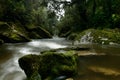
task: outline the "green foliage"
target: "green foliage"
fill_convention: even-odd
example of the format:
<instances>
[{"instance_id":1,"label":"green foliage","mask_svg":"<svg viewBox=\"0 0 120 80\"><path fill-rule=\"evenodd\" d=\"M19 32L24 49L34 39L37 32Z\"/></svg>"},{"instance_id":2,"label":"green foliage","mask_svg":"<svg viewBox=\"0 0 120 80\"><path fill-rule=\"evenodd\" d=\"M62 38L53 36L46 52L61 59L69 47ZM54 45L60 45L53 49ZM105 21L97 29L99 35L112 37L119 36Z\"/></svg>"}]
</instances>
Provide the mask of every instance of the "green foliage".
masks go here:
<instances>
[{"instance_id":1,"label":"green foliage","mask_svg":"<svg viewBox=\"0 0 120 80\"><path fill-rule=\"evenodd\" d=\"M69 27L68 31L70 31L74 33L75 32L79 32L86 29L93 28L97 29L112 28L119 28L120 26L120 13L119 15L120 6L117 4L120 4L120 1L118 0L72 0L72 1L69 6L65 7L65 15L61 20L59 24L59 27L60 25L62 29L60 30L64 29L63 30L68 26ZM61 31L60 31L61 33L63 32ZM70 23L67 23L68 22Z\"/></svg>"},{"instance_id":2,"label":"green foliage","mask_svg":"<svg viewBox=\"0 0 120 80\"><path fill-rule=\"evenodd\" d=\"M23 26L28 29L31 28L31 25L36 27L37 26L42 27L48 31L53 34L54 33L53 30L57 28L59 31L59 35L65 37L69 35L70 35L70 33L78 32L82 31L86 29L93 28L99 29L110 28L119 28L120 26L120 5L119 7L120 1L118 0L71 0L71 2L67 2L66 0L5 0L0 0L0 20L5 22L9 22L18 23L18 22ZM61 14L59 14L64 7L65 13L64 15ZM58 19L61 15L62 17L59 21ZM62 9L62 4L63 6L63 8Z\"/></svg>"},{"instance_id":3,"label":"green foliage","mask_svg":"<svg viewBox=\"0 0 120 80\"><path fill-rule=\"evenodd\" d=\"M27 26L30 24L33 24L35 26L39 26L43 27L48 30L50 30L50 27L54 25L56 24L54 23L58 20L56 20L56 16L55 12L50 9L49 10L47 6L50 1L48 0L49 1L45 0L47 1L41 0L34 0L36 1L32 0L5 0L7 1L1 0L0 3L0 20L6 22L12 22L17 23L15 22L20 22L22 25Z\"/></svg>"}]
</instances>

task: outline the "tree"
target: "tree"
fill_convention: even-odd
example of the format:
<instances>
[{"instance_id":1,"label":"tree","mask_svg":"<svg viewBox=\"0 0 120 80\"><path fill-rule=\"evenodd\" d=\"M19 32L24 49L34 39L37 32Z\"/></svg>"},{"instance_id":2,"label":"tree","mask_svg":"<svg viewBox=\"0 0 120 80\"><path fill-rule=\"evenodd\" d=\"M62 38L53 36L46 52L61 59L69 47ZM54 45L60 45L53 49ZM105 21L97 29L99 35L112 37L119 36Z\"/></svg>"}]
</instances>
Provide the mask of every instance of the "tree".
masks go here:
<instances>
[{"instance_id":1,"label":"tree","mask_svg":"<svg viewBox=\"0 0 120 80\"><path fill-rule=\"evenodd\" d=\"M118 0L71 0L71 2L69 4L65 5L64 11L65 9L65 15L60 21L58 25L61 26L61 30L65 30L61 32L64 32L71 31L71 33L74 32L79 32L86 29L91 28L97 28L101 29L108 28L120 28L120 11L119 13L120 7L120 1Z\"/></svg>"}]
</instances>

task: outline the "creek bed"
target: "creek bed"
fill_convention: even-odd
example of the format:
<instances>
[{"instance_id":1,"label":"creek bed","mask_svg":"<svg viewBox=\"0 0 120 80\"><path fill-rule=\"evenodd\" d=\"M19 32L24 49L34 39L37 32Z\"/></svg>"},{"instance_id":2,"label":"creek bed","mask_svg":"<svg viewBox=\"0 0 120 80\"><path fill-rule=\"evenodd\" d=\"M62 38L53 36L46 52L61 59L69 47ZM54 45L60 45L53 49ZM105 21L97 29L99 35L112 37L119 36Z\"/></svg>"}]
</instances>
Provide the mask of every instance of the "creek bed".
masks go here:
<instances>
[{"instance_id":1,"label":"creek bed","mask_svg":"<svg viewBox=\"0 0 120 80\"><path fill-rule=\"evenodd\" d=\"M81 44L77 46L85 47L87 46L93 49L90 52L88 51L79 52L79 60L78 71L79 75L74 79L77 80L112 80L118 80L120 79L119 74L120 76L120 66L119 68L120 62L120 55L119 57L120 51L120 46L118 45L101 45L93 44L85 45ZM64 48L68 46L71 46L71 42L66 40L63 38L55 38L53 39L37 39L33 40L30 42L23 43L11 44L4 44L0 46L0 80L22 80L26 78L25 74L24 73L20 68L18 64L18 59L23 56L29 54L40 54L41 51L53 49Z\"/></svg>"}]
</instances>

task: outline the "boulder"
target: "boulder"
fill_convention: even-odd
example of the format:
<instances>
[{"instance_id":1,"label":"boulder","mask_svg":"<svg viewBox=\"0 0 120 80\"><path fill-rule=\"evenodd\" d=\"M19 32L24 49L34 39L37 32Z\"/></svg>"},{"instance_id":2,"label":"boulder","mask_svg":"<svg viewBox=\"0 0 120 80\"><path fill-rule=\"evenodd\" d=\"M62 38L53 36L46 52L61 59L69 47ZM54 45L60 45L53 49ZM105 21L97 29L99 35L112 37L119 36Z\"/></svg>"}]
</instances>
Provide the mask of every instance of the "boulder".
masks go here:
<instances>
[{"instance_id":1,"label":"boulder","mask_svg":"<svg viewBox=\"0 0 120 80\"><path fill-rule=\"evenodd\" d=\"M30 40L26 35L19 31L14 28L15 27L17 26L12 26L7 23L3 22L0 22L0 39L6 43L12 43L25 42L30 41Z\"/></svg>"},{"instance_id":2,"label":"boulder","mask_svg":"<svg viewBox=\"0 0 120 80\"><path fill-rule=\"evenodd\" d=\"M12 34L7 35L9 34L0 34L0 39L1 39L6 43L13 43L26 42L30 41L30 39L22 35L14 33L10 33Z\"/></svg>"},{"instance_id":3,"label":"boulder","mask_svg":"<svg viewBox=\"0 0 120 80\"><path fill-rule=\"evenodd\" d=\"M46 79L47 80L53 80L58 78L56 77L65 76L65 78L67 78L75 76L77 73L77 57L74 53L73 51L68 51L64 53L51 52L47 51L49 52L44 52L43 54L39 55L27 55L19 59L19 63L20 67L24 70L26 74L28 79L32 77L33 75L39 77L39 76L40 75L42 79L42 80ZM36 75L34 73L40 73ZM32 80L37 80L35 79L34 79Z\"/></svg>"},{"instance_id":4,"label":"boulder","mask_svg":"<svg viewBox=\"0 0 120 80\"><path fill-rule=\"evenodd\" d=\"M71 33L67 38L67 39L75 41L75 40L79 42L80 43L84 44L89 43L95 43L107 45L110 44L120 44L120 33L119 29L101 29L103 30L99 29L89 29L85 30L81 32L77 33L79 32L75 33Z\"/></svg>"},{"instance_id":5,"label":"boulder","mask_svg":"<svg viewBox=\"0 0 120 80\"><path fill-rule=\"evenodd\" d=\"M32 27L28 25L27 28L24 24L23 26L20 22L14 22L16 23L12 22L0 22L0 38L3 42L8 43L14 43L23 42L27 42L31 40L29 39L35 39L48 38L52 38L52 36L48 31L43 28L34 26L33 24Z\"/></svg>"},{"instance_id":6,"label":"boulder","mask_svg":"<svg viewBox=\"0 0 120 80\"><path fill-rule=\"evenodd\" d=\"M43 28L38 26L39 27L35 27L29 28L27 26L27 29L29 33L30 34L28 34L30 38L34 39L38 39L39 37L39 39L44 38L52 38L52 36L48 31Z\"/></svg>"}]
</instances>

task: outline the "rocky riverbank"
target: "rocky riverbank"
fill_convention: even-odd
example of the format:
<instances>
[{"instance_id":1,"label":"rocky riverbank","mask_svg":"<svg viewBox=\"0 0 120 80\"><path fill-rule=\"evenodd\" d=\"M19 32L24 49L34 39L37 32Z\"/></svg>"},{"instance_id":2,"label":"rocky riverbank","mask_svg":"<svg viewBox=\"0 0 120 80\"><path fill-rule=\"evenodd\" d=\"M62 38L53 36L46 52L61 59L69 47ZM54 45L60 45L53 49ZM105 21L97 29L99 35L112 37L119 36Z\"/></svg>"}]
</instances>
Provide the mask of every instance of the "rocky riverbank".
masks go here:
<instances>
[{"instance_id":1,"label":"rocky riverbank","mask_svg":"<svg viewBox=\"0 0 120 80\"><path fill-rule=\"evenodd\" d=\"M77 42L85 44L87 43L91 43L104 44L120 44L120 30L118 29L89 29L85 30L83 32L71 33L67 38L67 39L75 41L79 41Z\"/></svg>"},{"instance_id":2,"label":"rocky riverbank","mask_svg":"<svg viewBox=\"0 0 120 80\"><path fill-rule=\"evenodd\" d=\"M5 22L0 22L0 43L13 43L26 42L30 41L32 39L36 39L40 38L38 39L43 38L51 38L52 37L50 33L44 29L40 27L36 27L34 26L31 28L29 28L20 24L21 23L11 23L13 22L9 23Z\"/></svg>"}]
</instances>

